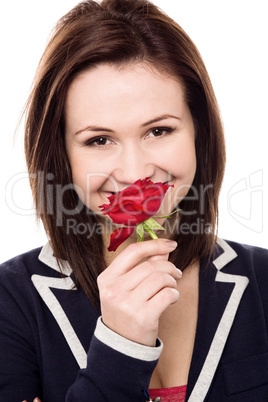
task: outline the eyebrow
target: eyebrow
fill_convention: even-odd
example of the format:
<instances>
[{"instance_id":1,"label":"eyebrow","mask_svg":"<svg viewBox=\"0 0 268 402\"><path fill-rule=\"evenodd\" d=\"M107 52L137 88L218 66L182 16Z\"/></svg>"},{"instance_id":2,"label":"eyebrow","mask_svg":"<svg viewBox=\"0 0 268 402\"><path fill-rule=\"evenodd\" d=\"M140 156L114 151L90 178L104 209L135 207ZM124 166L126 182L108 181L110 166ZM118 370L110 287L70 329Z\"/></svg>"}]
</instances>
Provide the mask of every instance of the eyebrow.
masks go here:
<instances>
[{"instance_id":1,"label":"eyebrow","mask_svg":"<svg viewBox=\"0 0 268 402\"><path fill-rule=\"evenodd\" d=\"M109 132L113 132L113 130L107 128L95 126L88 126L74 133L75 136L81 134L83 132L87 131L102 132L104 131Z\"/></svg>"},{"instance_id":2,"label":"eyebrow","mask_svg":"<svg viewBox=\"0 0 268 402\"><path fill-rule=\"evenodd\" d=\"M167 114L163 114L165 115L162 115L151 120L150 120L147 122L143 124L142 123L142 127L145 127L146 126L157 122L163 120L170 118L174 118L180 120L182 120L178 117L173 115Z\"/></svg>"},{"instance_id":3,"label":"eyebrow","mask_svg":"<svg viewBox=\"0 0 268 402\"><path fill-rule=\"evenodd\" d=\"M81 134L81 133L86 131L103 132L113 132L113 130L104 127L94 126L88 126L74 133L75 136ZM181 120L182 119L178 117L173 115L168 114L164 114L164 115L159 116L142 124L141 127L145 127L149 125L166 119L173 118L179 120Z\"/></svg>"}]
</instances>

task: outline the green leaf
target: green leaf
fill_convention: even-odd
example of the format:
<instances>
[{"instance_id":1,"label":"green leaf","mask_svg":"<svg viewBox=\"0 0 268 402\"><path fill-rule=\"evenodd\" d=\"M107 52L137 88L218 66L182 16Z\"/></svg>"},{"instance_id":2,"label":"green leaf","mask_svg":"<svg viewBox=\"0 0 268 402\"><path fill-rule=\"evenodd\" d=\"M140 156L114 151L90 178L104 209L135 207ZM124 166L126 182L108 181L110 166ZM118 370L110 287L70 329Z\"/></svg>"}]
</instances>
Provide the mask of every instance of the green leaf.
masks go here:
<instances>
[{"instance_id":1,"label":"green leaf","mask_svg":"<svg viewBox=\"0 0 268 402\"><path fill-rule=\"evenodd\" d=\"M151 216L150 218L144 221L143 224L146 224L150 229L155 230L165 230L162 226L155 221Z\"/></svg>"},{"instance_id":2,"label":"green leaf","mask_svg":"<svg viewBox=\"0 0 268 402\"><path fill-rule=\"evenodd\" d=\"M135 229L137 234L137 241L140 242L144 240L144 230L143 223L142 223L138 225L137 225Z\"/></svg>"}]
</instances>

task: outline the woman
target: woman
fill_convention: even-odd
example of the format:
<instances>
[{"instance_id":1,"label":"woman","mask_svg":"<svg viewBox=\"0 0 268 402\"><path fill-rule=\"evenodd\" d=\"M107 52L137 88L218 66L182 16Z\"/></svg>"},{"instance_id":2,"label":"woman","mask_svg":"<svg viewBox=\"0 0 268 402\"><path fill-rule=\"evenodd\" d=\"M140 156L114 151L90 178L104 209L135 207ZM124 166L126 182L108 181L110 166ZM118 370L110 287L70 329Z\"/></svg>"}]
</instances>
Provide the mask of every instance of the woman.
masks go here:
<instances>
[{"instance_id":1,"label":"woman","mask_svg":"<svg viewBox=\"0 0 268 402\"><path fill-rule=\"evenodd\" d=\"M225 158L223 131L213 90L203 62L193 43L178 25L149 2L142 0L104 0L99 4L92 0L81 3L60 20L41 60L28 106L25 136L25 151L37 213L42 220L49 238L48 245L15 258L1 266L1 351L0 399L5 401L32 400L37 396L44 401L144 401L148 400L227 401L266 401L268 394L267 368L268 360L267 329L268 300L266 295L268 251L221 240L216 235L218 197L223 177ZM113 252L107 251L112 233L118 226L101 213L101 207L115 194L140 180L169 185L155 220L167 229L158 233L160 239L137 242L134 232ZM181 209L169 219L163 218L177 209Z\"/></svg>"}]
</instances>

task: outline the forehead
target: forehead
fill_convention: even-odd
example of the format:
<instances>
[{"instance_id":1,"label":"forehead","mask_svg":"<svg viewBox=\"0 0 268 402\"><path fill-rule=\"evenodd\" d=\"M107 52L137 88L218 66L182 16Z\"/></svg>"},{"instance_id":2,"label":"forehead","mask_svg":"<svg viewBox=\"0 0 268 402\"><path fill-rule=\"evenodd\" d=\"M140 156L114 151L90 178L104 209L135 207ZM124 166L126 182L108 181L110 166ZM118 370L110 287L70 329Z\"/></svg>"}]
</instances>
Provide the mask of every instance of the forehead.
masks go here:
<instances>
[{"instance_id":1,"label":"forehead","mask_svg":"<svg viewBox=\"0 0 268 402\"><path fill-rule=\"evenodd\" d=\"M119 89L128 91L128 87L134 83L136 85L140 83L145 84L144 90L151 84L153 85L162 83L161 87L165 85L168 86L175 86L178 91L183 92L183 84L179 77L164 71L164 68L158 69L152 63L134 63L118 65L108 64L103 63L92 68L86 69L80 72L73 80L68 88L67 97L74 94L76 90L80 91L84 85L91 85L92 87L103 91L107 88L107 92L114 87L114 90ZM133 87L131 87L131 91L133 92Z\"/></svg>"},{"instance_id":2,"label":"forehead","mask_svg":"<svg viewBox=\"0 0 268 402\"><path fill-rule=\"evenodd\" d=\"M167 74L160 71L153 66L146 64L137 63L121 66L115 66L106 64L102 64L90 69L82 71L73 81L68 89L65 106L65 115L67 122L74 119L78 120L85 116L94 120L111 121L117 118L127 120L141 117L145 114L152 115L158 115L166 113L177 113L185 107L183 86L178 78Z\"/></svg>"}]
</instances>

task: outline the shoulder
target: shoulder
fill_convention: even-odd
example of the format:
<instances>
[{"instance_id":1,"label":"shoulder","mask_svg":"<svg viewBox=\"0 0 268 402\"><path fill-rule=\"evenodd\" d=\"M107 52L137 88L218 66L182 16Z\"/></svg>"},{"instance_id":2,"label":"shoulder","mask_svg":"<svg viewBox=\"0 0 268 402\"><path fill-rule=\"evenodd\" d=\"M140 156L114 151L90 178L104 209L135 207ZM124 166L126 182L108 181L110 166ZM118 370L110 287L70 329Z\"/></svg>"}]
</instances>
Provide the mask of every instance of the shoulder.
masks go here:
<instances>
[{"instance_id":1,"label":"shoulder","mask_svg":"<svg viewBox=\"0 0 268 402\"><path fill-rule=\"evenodd\" d=\"M262 273L260 272L268 273L268 249L263 248L245 244L235 242L231 241L226 241L227 244L233 249L237 256L237 257L234 261L234 263L242 268L246 269L253 270L257 273Z\"/></svg>"},{"instance_id":2,"label":"shoulder","mask_svg":"<svg viewBox=\"0 0 268 402\"><path fill-rule=\"evenodd\" d=\"M38 259L41 249L42 248L38 248L13 258L0 265L0 304L5 305L8 310L13 311L13 315L19 308L23 309L27 304L30 306L33 295L35 292L31 278L35 272L40 272L40 263ZM4 311L0 314L3 315Z\"/></svg>"},{"instance_id":3,"label":"shoulder","mask_svg":"<svg viewBox=\"0 0 268 402\"><path fill-rule=\"evenodd\" d=\"M34 287L31 279L33 274L36 272L40 272L42 268L38 259L41 249L42 248L38 248L13 258L0 265L0 307L0 323L7 328L21 327L21 332L24 331L30 336L29 321L33 315L33 307L36 301L37 293Z\"/></svg>"},{"instance_id":4,"label":"shoulder","mask_svg":"<svg viewBox=\"0 0 268 402\"><path fill-rule=\"evenodd\" d=\"M267 276L268 270L268 250L264 248L254 246L235 242L218 238L216 246L212 258L212 262L215 267L222 272L235 275L250 276L258 274L261 275L262 273Z\"/></svg>"},{"instance_id":5,"label":"shoulder","mask_svg":"<svg viewBox=\"0 0 268 402\"><path fill-rule=\"evenodd\" d=\"M29 290L29 285L31 288L32 284L31 278L35 274L40 275L44 275L55 276L55 271L49 265L41 261L40 256L43 248L41 247L27 252L17 256L1 264L0 265L0 284L1 288L11 289L21 289L25 291Z\"/></svg>"},{"instance_id":6,"label":"shoulder","mask_svg":"<svg viewBox=\"0 0 268 402\"><path fill-rule=\"evenodd\" d=\"M30 275L32 270L34 272L35 268L39 265L38 257L42 249L41 247L27 252L17 256L1 264L0 265L0 280L2 280L6 277L16 275L20 276L27 273L27 271Z\"/></svg>"},{"instance_id":7,"label":"shoulder","mask_svg":"<svg viewBox=\"0 0 268 402\"><path fill-rule=\"evenodd\" d=\"M37 248L15 257L0 265L0 321L5 320L6 322L13 317L28 317L29 320L35 316L36 312L39 308L41 302L40 293L34 279L38 280L42 284L49 280L53 281L63 278L60 269L56 270L50 260L52 251L46 252L50 249L46 246L43 247ZM47 256L47 259L43 258Z\"/></svg>"},{"instance_id":8,"label":"shoulder","mask_svg":"<svg viewBox=\"0 0 268 402\"><path fill-rule=\"evenodd\" d=\"M257 257L263 258L261 257L268 259L268 249L247 244L240 243L228 240L225 240L227 244L229 244L235 251L241 255Z\"/></svg>"},{"instance_id":9,"label":"shoulder","mask_svg":"<svg viewBox=\"0 0 268 402\"><path fill-rule=\"evenodd\" d=\"M217 245L214 254L213 265L223 273L234 275L244 276L248 278L251 286L259 288L261 294L268 294L267 290L268 284L268 250L264 248L254 246L235 242L233 241L218 239Z\"/></svg>"},{"instance_id":10,"label":"shoulder","mask_svg":"<svg viewBox=\"0 0 268 402\"><path fill-rule=\"evenodd\" d=\"M248 289L253 289L254 294L261 298L264 307L267 314L267 321L268 319L268 291L267 293L268 285L268 250L264 248L238 243L231 241L226 241L229 247L236 253L236 257L232 260L230 264L223 268L224 272L248 277L249 281Z\"/></svg>"}]
</instances>

